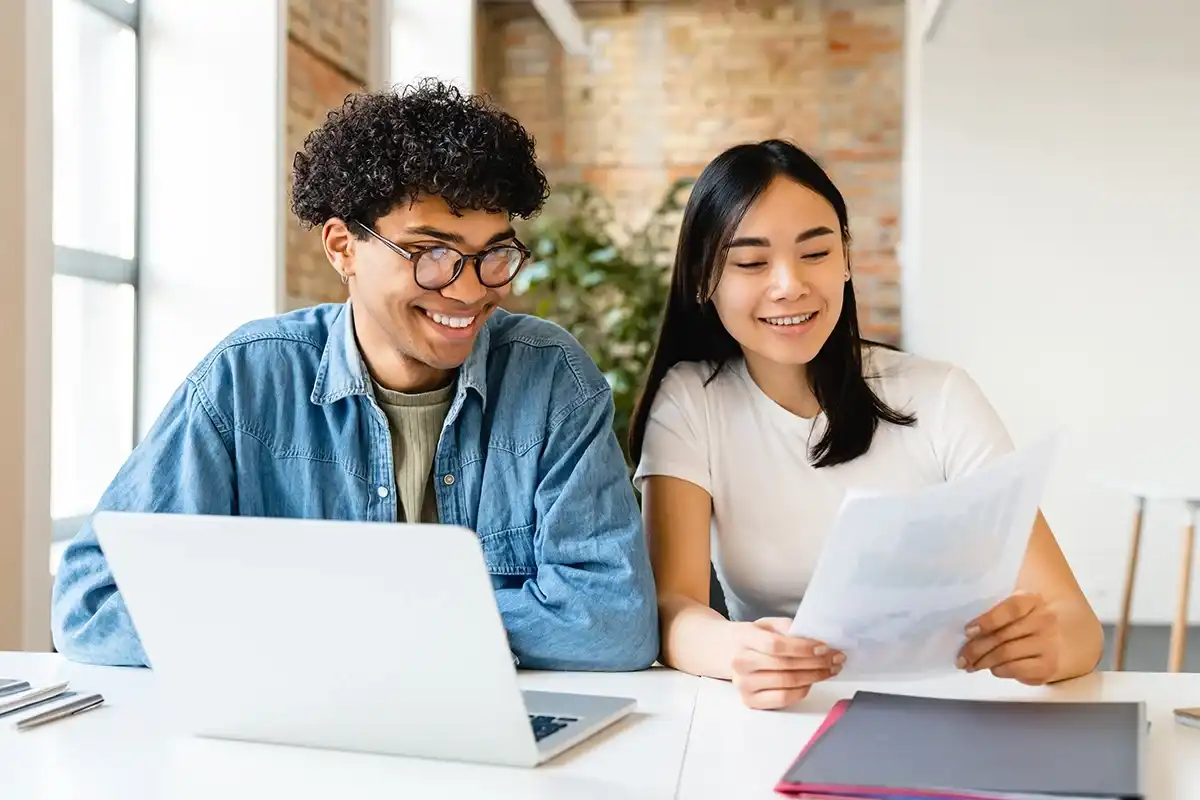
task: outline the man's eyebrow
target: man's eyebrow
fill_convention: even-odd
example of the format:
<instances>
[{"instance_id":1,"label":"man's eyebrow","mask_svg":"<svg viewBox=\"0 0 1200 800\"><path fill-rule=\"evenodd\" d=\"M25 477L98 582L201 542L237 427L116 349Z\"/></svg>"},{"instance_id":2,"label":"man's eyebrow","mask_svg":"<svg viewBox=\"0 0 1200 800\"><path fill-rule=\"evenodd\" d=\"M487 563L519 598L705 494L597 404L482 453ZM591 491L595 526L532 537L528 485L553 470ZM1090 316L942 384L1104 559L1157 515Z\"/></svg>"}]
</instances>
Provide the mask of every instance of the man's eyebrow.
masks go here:
<instances>
[{"instance_id":1,"label":"man's eyebrow","mask_svg":"<svg viewBox=\"0 0 1200 800\"><path fill-rule=\"evenodd\" d=\"M419 225L406 228L403 232L407 235L432 238L457 245L463 245L467 242L462 235L451 231L442 230L433 226ZM516 234L514 228L510 227L505 230L499 232L490 237L485 246L489 246L499 242L514 238Z\"/></svg>"},{"instance_id":2,"label":"man's eyebrow","mask_svg":"<svg viewBox=\"0 0 1200 800\"><path fill-rule=\"evenodd\" d=\"M465 243L465 239L459 234L449 231L445 231L432 226L424 225L419 225L406 228L403 233L410 235L423 236L461 245Z\"/></svg>"},{"instance_id":3,"label":"man's eyebrow","mask_svg":"<svg viewBox=\"0 0 1200 800\"><path fill-rule=\"evenodd\" d=\"M487 245L491 245L500 242L515 238L516 236L516 231L511 227L506 230L498 233L494 235L488 240Z\"/></svg>"}]
</instances>

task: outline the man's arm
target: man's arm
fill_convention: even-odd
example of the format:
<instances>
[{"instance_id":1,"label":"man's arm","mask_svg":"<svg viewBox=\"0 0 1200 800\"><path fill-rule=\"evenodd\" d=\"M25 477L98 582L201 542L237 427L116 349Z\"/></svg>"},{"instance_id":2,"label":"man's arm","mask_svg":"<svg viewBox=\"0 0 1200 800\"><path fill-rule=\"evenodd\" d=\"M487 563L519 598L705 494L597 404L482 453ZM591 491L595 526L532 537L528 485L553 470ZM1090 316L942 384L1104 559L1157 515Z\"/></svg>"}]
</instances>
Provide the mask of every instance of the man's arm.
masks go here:
<instances>
[{"instance_id":1,"label":"man's arm","mask_svg":"<svg viewBox=\"0 0 1200 800\"><path fill-rule=\"evenodd\" d=\"M230 434L223 424L219 429L210 411L211 405L199 389L189 381L176 392L142 443L134 450L98 503L97 510L109 510L172 513L232 514L234 507L234 467L221 431ZM53 640L57 650L72 660L103 665L147 666L148 660L89 520L66 548L56 574L52 596L51 617Z\"/></svg>"},{"instance_id":2,"label":"man's arm","mask_svg":"<svg viewBox=\"0 0 1200 800\"><path fill-rule=\"evenodd\" d=\"M510 645L522 668L569 670L630 671L643 669L654 663L659 647L657 607L653 579L639 511L626 465L613 429L613 406L610 392L606 390L586 400L550 431L541 459L540 479L534 499L537 516L535 539L536 573L519 589L499 589L496 598L508 626Z\"/></svg>"}]
</instances>

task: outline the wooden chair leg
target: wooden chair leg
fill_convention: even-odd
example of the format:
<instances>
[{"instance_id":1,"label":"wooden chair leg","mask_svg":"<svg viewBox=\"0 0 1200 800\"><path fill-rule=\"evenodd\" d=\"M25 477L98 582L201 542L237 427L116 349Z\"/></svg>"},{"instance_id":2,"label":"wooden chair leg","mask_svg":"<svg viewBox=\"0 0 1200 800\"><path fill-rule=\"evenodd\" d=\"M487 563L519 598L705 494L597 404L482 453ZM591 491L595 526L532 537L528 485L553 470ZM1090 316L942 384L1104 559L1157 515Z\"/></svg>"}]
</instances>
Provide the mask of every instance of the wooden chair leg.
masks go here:
<instances>
[{"instance_id":1,"label":"wooden chair leg","mask_svg":"<svg viewBox=\"0 0 1200 800\"><path fill-rule=\"evenodd\" d=\"M1189 518L1184 530L1180 566L1177 608L1171 636L1168 672L1181 672L1183 665L1186 645L1190 588L1195 532L1195 505L1189 504Z\"/></svg>"},{"instance_id":2,"label":"wooden chair leg","mask_svg":"<svg viewBox=\"0 0 1200 800\"><path fill-rule=\"evenodd\" d=\"M1116 631L1114 651L1114 671L1124 670L1124 664L1135 578L1140 548L1140 540L1143 524L1143 519L1146 502L1145 497L1138 497L1138 505L1135 513L1131 544L1127 564L1123 593L1121 612Z\"/></svg>"}]
</instances>

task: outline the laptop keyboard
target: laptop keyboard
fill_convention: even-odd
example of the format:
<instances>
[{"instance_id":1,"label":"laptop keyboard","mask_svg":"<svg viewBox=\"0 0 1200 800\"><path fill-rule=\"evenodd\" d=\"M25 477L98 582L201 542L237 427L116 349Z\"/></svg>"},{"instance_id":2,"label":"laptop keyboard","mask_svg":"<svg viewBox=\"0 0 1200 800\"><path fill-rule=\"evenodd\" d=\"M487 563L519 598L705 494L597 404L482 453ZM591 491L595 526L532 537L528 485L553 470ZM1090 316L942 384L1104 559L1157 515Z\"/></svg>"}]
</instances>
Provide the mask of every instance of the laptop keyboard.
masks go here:
<instances>
[{"instance_id":1,"label":"laptop keyboard","mask_svg":"<svg viewBox=\"0 0 1200 800\"><path fill-rule=\"evenodd\" d=\"M532 726L536 741L540 741L556 732L565 728L579 719L573 717L540 715L531 715L529 717Z\"/></svg>"}]
</instances>

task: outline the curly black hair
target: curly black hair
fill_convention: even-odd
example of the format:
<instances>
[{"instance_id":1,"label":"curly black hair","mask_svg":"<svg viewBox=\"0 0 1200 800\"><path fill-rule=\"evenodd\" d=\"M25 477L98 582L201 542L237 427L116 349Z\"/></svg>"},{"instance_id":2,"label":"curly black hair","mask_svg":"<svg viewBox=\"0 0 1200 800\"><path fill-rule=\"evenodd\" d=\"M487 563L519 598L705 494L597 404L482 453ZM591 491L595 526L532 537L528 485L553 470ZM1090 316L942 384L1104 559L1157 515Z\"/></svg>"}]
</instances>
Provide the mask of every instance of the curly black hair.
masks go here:
<instances>
[{"instance_id":1,"label":"curly black hair","mask_svg":"<svg viewBox=\"0 0 1200 800\"><path fill-rule=\"evenodd\" d=\"M430 78L400 89L348 95L341 108L330 111L324 124L310 133L293 161L292 211L306 228L318 226L335 217L371 225L398 205L422 195L440 196L453 211L484 210L528 218L539 212L549 193L546 177L537 165L534 138L511 116L478 95L465 95L456 86Z\"/></svg>"}]
</instances>

